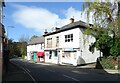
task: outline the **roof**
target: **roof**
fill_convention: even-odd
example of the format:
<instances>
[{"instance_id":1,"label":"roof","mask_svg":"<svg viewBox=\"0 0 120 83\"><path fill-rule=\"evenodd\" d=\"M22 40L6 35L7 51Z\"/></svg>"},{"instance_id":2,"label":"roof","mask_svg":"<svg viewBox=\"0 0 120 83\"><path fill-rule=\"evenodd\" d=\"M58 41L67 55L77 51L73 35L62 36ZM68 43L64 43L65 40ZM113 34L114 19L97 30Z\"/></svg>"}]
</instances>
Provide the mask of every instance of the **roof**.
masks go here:
<instances>
[{"instance_id":1,"label":"roof","mask_svg":"<svg viewBox=\"0 0 120 83\"><path fill-rule=\"evenodd\" d=\"M86 23L82 21L77 21L73 23L71 23L62 27L58 30L57 31L48 33L42 36L46 36L58 33L64 31L76 28L80 27L81 28L86 28L87 27L87 23Z\"/></svg>"},{"instance_id":2,"label":"roof","mask_svg":"<svg viewBox=\"0 0 120 83\"><path fill-rule=\"evenodd\" d=\"M36 38L31 39L28 43L28 45L33 44L37 44L44 43L44 37L41 36Z\"/></svg>"}]
</instances>

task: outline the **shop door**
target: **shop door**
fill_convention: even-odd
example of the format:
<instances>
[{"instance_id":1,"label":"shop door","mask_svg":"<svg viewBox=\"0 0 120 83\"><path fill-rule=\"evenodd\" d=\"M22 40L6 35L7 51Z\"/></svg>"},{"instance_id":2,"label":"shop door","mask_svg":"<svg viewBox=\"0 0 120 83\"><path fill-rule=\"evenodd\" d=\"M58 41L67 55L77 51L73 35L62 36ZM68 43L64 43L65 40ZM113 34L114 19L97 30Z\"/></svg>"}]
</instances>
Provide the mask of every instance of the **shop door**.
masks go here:
<instances>
[{"instance_id":1,"label":"shop door","mask_svg":"<svg viewBox=\"0 0 120 83\"><path fill-rule=\"evenodd\" d=\"M34 52L33 55L33 60L36 61L37 61L37 57L36 56L37 52Z\"/></svg>"}]
</instances>

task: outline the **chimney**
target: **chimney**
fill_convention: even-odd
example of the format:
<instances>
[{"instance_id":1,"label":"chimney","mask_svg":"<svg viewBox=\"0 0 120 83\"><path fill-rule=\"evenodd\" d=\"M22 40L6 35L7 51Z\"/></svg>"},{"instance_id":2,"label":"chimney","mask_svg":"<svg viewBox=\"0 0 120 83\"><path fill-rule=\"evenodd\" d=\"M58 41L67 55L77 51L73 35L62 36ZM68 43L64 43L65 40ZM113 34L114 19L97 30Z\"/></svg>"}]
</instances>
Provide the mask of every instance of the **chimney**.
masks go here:
<instances>
[{"instance_id":1,"label":"chimney","mask_svg":"<svg viewBox=\"0 0 120 83\"><path fill-rule=\"evenodd\" d=\"M74 23L74 18L70 18L70 23Z\"/></svg>"},{"instance_id":2,"label":"chimney","mask_svg":"<svg viewBox=\"0 0 120 83\"><path fill-rule=\"evenodd\" d=\"M57 32L60 28L55 27L55 29Z\"/></svg>"},{"instance_id":3,"label":"chimney","mask_svg":"<svg viewBox=\"0 0 120 83\"><path fill-rule=\"evenodd\" d=\"M46 28L44 34L47 34L48 33L47 30Z\"/></svg>"}]
</instances>

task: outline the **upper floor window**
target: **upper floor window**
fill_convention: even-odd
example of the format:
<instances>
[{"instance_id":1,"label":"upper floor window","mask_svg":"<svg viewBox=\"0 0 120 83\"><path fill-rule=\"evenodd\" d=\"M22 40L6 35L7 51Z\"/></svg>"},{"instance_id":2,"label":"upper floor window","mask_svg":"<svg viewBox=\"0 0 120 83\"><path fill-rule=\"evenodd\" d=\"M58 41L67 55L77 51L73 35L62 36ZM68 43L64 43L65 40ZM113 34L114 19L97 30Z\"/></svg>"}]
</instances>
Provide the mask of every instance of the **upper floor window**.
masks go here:
<instances>
[{"instance_id":1,"label":"upper floor window","mask_svg":"<svg viewBox=\"0 0 120 83\"><path fill-rule=\"evenodd\" d=\"M47 41L47 47L50 48L52 47L52 38L48 38Z\"/></svg>"},{"instance_id":2,"label":"upper floor window","mask_svg":"<svg viewBox=\"0 0 120 83\"><path fill-rule=\"evenodd\" d=\"M44 49L44 43L41 44L41 49Z\"/></svg>"},{"instance_id":3,"label":"upper floor window","mask_svg":"<svg viewBox=\"0 0 120 83\"><path fill-rule=\"evenodd\" d=\"M59 36L57 36L56 39L56 47L59 47Z\"/></svg>"},{"instance_id":4,"label":"upper floor window","mask_svg":"<svg viewBox=\"0 0 120 83\"><path fill-rule=\"evenodd\" d=\"M73 42L73 34L67 34L69 35L65 35L65 42Z\"/></svg>"}]
</instances>

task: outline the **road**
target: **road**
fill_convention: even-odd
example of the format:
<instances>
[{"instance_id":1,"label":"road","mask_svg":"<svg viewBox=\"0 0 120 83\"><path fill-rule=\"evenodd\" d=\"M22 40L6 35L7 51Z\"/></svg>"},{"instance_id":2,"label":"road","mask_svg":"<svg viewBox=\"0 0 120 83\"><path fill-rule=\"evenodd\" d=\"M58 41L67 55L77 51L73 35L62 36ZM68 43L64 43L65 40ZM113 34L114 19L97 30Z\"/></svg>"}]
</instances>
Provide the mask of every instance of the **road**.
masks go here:
<instances>
[{"instance_id":1,"label":"road","mask_svg":"<svg viewBox=\"0 0 120 83\"><path fill-rule=\"evenodd\" d=\"M75 82L86 81L117 81L118 79L118 74L114 74L102 73L98 71L95 71L95 69L82 68L70 66L62 66L50 64L39 64L33 63L26 61L18 59L11 59L13 60L9 60L13 63L17 65L27 72L33 81L36 83L39 81L71 81Z\"/></svg>"}]
</instances>

